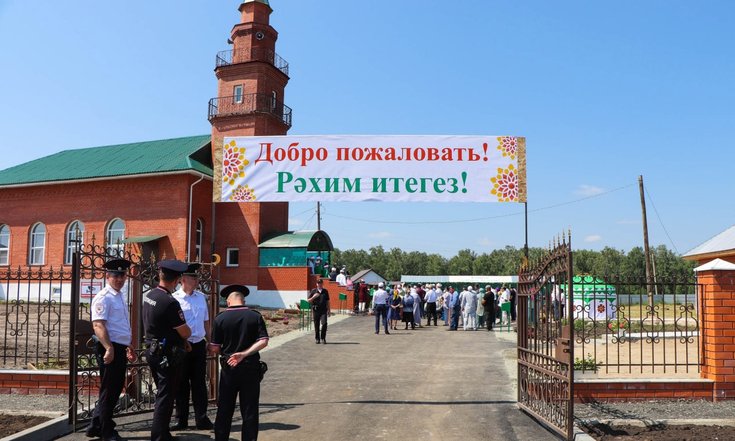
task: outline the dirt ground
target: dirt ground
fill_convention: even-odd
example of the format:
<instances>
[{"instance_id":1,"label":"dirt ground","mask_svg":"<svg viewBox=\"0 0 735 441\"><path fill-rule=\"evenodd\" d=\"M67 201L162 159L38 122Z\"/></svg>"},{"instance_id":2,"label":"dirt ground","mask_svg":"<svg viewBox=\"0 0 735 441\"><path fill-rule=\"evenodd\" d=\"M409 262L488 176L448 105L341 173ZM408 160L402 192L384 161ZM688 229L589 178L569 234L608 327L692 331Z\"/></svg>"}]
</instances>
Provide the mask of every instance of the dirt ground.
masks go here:
<instances>
[{"instance_id":1,"label":"dirt ground","mask_svg":"<svg viewBox=\"0 0 735 441\"><path fill-rule=\"evenodd\" d=\"M612 427L605 424L599 424L589 427L582 427L588 434L597 440L608 441L614 440L619 441L633 440L640 441L688 441L711 440L731 440L735 439L735 427L731 426L710 426L688 425L657 425L645 427L619 426Z\"/></svg>"},{"instance_id":2,"label":"dirt ground","mask_svg":"<svg viewBox=\"0 0 735 441\"><path fill-rule=\"evenodd\" d=\"M14 415L0 414L0 438L2 438L50 420L50 418L41 416L19 415Z\"/></svg>"}]
</instances>

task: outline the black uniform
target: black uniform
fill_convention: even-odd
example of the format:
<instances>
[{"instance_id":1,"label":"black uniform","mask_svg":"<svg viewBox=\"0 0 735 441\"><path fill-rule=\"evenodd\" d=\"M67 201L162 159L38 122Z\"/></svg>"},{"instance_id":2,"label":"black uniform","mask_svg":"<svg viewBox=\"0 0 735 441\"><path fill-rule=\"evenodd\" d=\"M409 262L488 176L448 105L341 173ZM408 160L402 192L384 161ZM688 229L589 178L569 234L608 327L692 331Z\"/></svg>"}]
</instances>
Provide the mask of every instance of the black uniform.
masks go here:
<instances>
[{"instance_id":1,"label":"black uniform","mask_svg":"<svg viewBox=\"0 0 735 441\"><path fill-rule=\"evenodd\" d=\"M322 288L320 296L315 301L312 306L316 343L322 342L326 343L326 335L328 326L327 321L329 305L329 294L327 288ZM310 292L309 298L310 297L320 292L317 287Z\"/></svg>"},{"instance_id":2,"label":"black uniform","mask_svg":"<svg viewBox=\"0 0 735 441\"><path fill-rule=\"evenodd\" d=\"M486 325L486 328L488 331L493 329L496 318L495 305L495 296L491 290L487 290L483 298L484 304L484 313Z\"/></svg>"},{"instance_id":3,"label":"black uniform","mask_svg":"<svg viewBox=\"0 0 735 441\"><path fill-rule=\"evenodd\" d=\"M169 429L169 425L172 413L181 371L178 367L185 353L184 348L184 341L175 329L186 324L179 302L165 288L159 287L150 291L143 299L142 313L147 347L146 355L157 390L151 433L151 440L168 441L172 439Z\"/></svg>"},{"instance_id":4,"label":"black uniform","mask_svg":"<svg viewBox=\"0 0 735 441\"><path fill-rule=\"evenodd\" d=\"M260 367L260 356L257 352L244 359L234 368L225 363L232 354L246 350L260 339L269 339L265 323L260 313L243 306L234 306L225 310L215 318L212 333L212 344L220 346L220 363L221 367L217 415L215 422L215 440L228 440L237 397L239 396L240 409L242 420L241 441L257 440L259 419Z\"/></svg>"}]
</instances>

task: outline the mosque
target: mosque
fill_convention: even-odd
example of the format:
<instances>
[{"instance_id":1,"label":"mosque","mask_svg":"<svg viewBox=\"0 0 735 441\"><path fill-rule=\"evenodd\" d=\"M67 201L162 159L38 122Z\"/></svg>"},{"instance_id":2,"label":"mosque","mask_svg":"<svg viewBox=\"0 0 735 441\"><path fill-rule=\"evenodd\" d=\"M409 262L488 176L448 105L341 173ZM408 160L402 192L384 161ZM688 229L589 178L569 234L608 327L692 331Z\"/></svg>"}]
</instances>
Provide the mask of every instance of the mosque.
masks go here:
<instances>
[{"instance_id":1,"label":"mosque","mask_svg":"<svg viewBox=\"0 0 735 441\"><path fill-rule=\"evenodd\" d=\"M285 135L292 125L292 110L284 104L285 90L289 80L289 64L275 52L278 33L269 23L272 10L267 0L245 0L239 5L240 21L233 28L229 37L230 49L217 53L214 69L217 80L217 96L208 101L208 118L212 127L211 134L63 151L0 171L0 267L58 267L70 265L77 235L87 244L93 239L109 249L128 247L139 253L191 261L218 262L213 273L222 286L235 283L248 285L251 290L250 302L265 306L283 307L295 304L317 281L307 264L309 257L319 256L328 261L333 246L325 231L288 231L289 204L285 202L257 203L213 203L213 189L218 187L214 164L222 164L223 137L231 136Z\"/></svg>"}]
</instances>

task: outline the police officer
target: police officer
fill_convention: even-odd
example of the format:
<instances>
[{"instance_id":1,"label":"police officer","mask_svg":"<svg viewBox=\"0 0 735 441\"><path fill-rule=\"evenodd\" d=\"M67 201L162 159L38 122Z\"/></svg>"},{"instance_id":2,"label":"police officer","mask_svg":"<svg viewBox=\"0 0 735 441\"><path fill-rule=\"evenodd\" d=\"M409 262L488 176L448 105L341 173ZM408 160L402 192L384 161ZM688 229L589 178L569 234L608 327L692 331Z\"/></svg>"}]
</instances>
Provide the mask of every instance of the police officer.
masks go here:
<instances>
[{"instance_id":1,"label":"police officer","mask_svg":"<svg viewBox=\"0 0 735 441\"><path fill-rule=\"evenodd\" d=\"M245 307L245 298L249 293L249 289L241 285L231 285L221 290L221 296L227 300L227 308L214 319L212 334L212 341L209 345L210 354L219 354L221 367L217 415L214 423L215 441L224 441L229 439L236 399L239 395L240 411L242 419L241 441L255 441L258 437L260 381L261 372L259 351L266 347L269 339L264 321L260 313Z\"/></svg>"},{"instance_id":2,"label":"police officer","mask_svg":"<svg viewBox=\"0 0 735 441\"><path fill-rule=\"evenodd\" d=\"M191 336L191 330L186 323L184 315L179 303L172 295L182 274L189 268L186 263L176 260L164 260L158 263L160 284L143 297L142 315L145 333L146 355L157 390L151 432L151 441L169 441L173 439L169 430L169 425L180 376L180 364L183 359L186 347L190 349L187 339Z\"/></svg>"},{"instance_id":3,"label":"police officer","mask_svg":"<svg viewBox=\"0 0 735 441\"><path fill-rule=\"evenodd\" d=\"M101 384L99 390L99 399L92 415L92 421L86 431L87 437L100 437L105 440L114 440L121 439L114 429L115 423L112 419L113 411L123 387L127 362L135 359L134 352L130 346L132 337L128 314L128 308L122 290L126 281L126 273L132 262L124 259L108 260L104 265L106 272L106 286L94 296L91 309L93 327L97 342L95 346L97 362L100 369Z\"/></svg>"},{"instance_id":4,"label":"police officer","mask_svg":"<svg viewBox=\"0 0 735 441\"><path fill-rule=\"evenodd\" d=\"M317 279L317 287L311 291L307 300L312 305L316 344L322 343L326 344L326 336L328 324L327 319L330 313L330 302L328 290L323 287L323 279Z\"/></svg>"},{"instance_id":5,"label":"police officer","mask_svg":"<svg viewBox=\"0 0 735 441\"><path fill-rule=\"evenodd\" d=\"M206 383L206 372L207 340L209 340L209 314L206 295L196 289L199 281L197 271L202 265L198 263L190 263L186 272L182 275L180 288L173 295L180 305L187 324L191 329L191 336L187 339L191 346L191 351L187 352L181 367L182 375L176 400L176 406L177 424L170 430L183 430L188 428L189 397L190 391L194 410L196 428L200 430L209 430L213 428L213 424L206 414L208 402Z\"/></svg>"}]
</instances>

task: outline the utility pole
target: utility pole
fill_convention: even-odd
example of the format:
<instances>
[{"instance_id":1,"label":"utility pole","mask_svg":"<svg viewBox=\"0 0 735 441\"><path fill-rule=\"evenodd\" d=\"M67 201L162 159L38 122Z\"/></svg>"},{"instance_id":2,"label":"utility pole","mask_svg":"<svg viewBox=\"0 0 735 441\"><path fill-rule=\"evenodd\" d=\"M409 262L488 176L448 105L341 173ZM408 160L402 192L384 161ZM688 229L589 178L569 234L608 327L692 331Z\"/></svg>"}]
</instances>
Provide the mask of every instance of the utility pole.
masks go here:
<instances>
[{"instance_id":1,"label":"utility pole","mask_svg":"<svg viewBox=\"0 0 735 441\"><path fill-rule=\"evenodd\" d=\"M646 284L649 301L649 306L653 306L653 298L652 279L653 275L650 251L648 237L647 220L645 200L643 178L640 174L638 179L639 183L639 188L642 212L644 249L646 276Z\"/></svg>"},{"instance_id":2,"label":"utility pole","mask_svg":"<svg viewBox=\"0 0 735 441\"><path fill-rule=\"evenodd\" d=\"M317 230L321 231L321 221L320 206L320 202L317 202Z\"/></svg>"}]
</instances>

